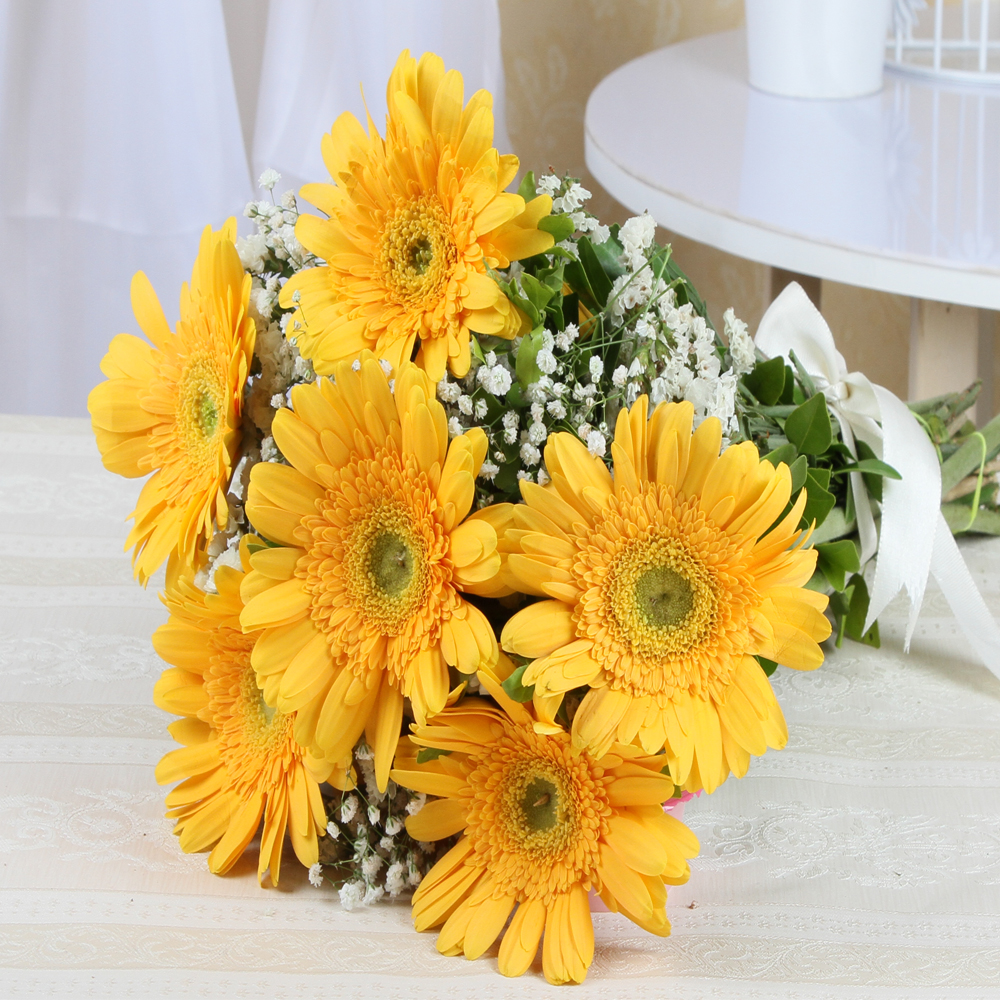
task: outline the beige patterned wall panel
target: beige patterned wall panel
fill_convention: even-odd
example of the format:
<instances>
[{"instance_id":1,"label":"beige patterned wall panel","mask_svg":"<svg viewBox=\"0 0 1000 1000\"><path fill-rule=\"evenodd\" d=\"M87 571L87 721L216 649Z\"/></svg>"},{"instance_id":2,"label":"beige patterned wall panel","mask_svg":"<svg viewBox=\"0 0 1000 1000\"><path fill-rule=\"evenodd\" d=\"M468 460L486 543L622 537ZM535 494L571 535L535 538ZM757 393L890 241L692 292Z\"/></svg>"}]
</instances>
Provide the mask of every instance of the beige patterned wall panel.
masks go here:
<instances>
[{"instance_id":1,"label":"beige patterned wall panel","mask_svg":"<svg viewBox=\"0 0 1000 1000\"><path fill-rule=\"evenodd\" d=\"M587 172L584 159L583 116L590 90L615 68L647 52L690 37L734 28L743 22L743 0L499 0L505 69L508 132L524 167L542 171L550 167L582 177L593 194L592 210L607 221L623 221L630 213L607 194ZM719 325L723 311L731 304L754 327L768 301L769 280L766 268L662 231L659 237L672 243L678 261L708 302L713 320ZM669 127L669 115L685 113L683 108L664 108L664 120L649 123L651 129Z\"/></svg>"}]
</instances>

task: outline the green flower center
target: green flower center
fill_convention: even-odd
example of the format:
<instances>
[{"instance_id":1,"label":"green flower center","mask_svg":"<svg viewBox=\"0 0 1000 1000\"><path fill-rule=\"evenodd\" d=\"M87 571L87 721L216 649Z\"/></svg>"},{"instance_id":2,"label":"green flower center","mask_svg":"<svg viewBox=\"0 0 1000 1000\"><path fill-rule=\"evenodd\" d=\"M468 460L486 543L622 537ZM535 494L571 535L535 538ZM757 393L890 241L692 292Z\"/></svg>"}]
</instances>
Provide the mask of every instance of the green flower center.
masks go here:
<instances>
[{"instance_id":1,"label":"green flower center","mask_svg":"<svg viewBox=\"0 0 1000 1000\"><path fill-rule=\"evenodd\" d=\"M532 780L527 786L521 798L520 803L525 825L532 832L539 832L551 829L560 821L558 788L552 781L539 777Z\"/></svg>"},{"instance_id":2,"label":"green flower center","mask_svg":"<svg viewBox=\"0 0 1000 1000\"><path fill-rule=\"evenodd\" d=\"M368 568L378 589L388 597L397 597L409 586L414 574L414 556L406 541L398 534L387 532L377 537L371 547Z\"/></svg>"},{"instance_id":3,"label":"green flower center","mask_svg":"<svg viewBox=\"0 0 1000 1000\"><path fill-rule=\"evenodd\" d=\"M640 576L635 586L635 607L651 626L659 628L671 627L680 624L687 618L694 604L694 593L690 583L685 577L665 566L659 566L648 570Z\"/></svg>"}]
</instances>

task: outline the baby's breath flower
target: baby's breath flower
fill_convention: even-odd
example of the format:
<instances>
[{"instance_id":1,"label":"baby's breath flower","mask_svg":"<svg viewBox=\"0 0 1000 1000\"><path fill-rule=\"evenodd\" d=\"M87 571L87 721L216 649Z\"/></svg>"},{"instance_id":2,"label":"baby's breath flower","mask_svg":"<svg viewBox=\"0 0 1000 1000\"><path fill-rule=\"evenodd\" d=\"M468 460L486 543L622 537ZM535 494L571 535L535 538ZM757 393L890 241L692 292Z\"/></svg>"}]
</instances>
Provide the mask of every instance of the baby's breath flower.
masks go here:
<instances>
[{"instance_id":1,"label":"baby's breath flower","mask_svg":"<svg viewBox=\"0 0 1000 1000\"><path fill-rule=\"evenodd\" d=\"M539 370L544 374L551 374L556 371L558 364L552 351L549 347L539 350L536 356L536 364Z\"/></svg>"},{"instance_id":2,"label":"baby's breath flower","mask_svg":"<svg viewBox=\"0 0 1000 1000\"><path fill-rule=\"evenodd\" d=\"M265 190L271 191L280 180L282 175L270 167L263 171L258 180L258 185Z\"/></svg>"},{"instance_id":3,"label":"baby's breath flower","mask_svg":"<svg viewBox=\"0 0 1000 1000\"><path fill-rule=\"evenodd\" d=\"M589 452L596 457L604 457L607 449L607 443L603 434L600 431L594 430L587 435L586 444Z\"/></svg>"},{"instance_id":4,"label":"baby's breath flower","mask_svg":"<svg viewBox=\"0 0 1000 1000\"><path fill-rule=\"evenodd\" d=\"M350 911L362 904L365 890L363 883L355 881L345 882L339 890L339 896L341 905L345 910Z\"/></svg>"}]
</instances>

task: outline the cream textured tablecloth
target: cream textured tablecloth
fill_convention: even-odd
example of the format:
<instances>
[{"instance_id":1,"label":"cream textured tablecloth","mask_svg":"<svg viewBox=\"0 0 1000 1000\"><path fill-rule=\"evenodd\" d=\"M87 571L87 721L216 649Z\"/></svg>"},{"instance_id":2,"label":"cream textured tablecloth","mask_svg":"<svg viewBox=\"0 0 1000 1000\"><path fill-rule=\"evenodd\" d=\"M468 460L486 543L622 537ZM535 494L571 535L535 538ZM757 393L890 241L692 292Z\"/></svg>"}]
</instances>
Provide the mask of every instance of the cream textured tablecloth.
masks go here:
<instances>
[{"instance_id":1,"label":"cream textured tablecloth","mask_svg":"<svg viewBox=\"0 0 1000 1000\"><path fill-rule=\"evenodd\" d=\"M166 616L152 585L146 592L133 582L122 544L137 485L103 471L86 421L6 416L0 426L0 997L431 998L555 996L537 968L517 982L501 978L491 956L473 963L438 955L433 934L415 935L404 904L344 913L333 891L313 889L291 863L280 890L258 888L251 858L225 879L208 874L204 856L182 856L166 821L152 769L171 744L164 715L152 705L152 689L161 667L148 638ZM780 667L774 682L789 723L789 748L753 761L749 776L689 805L685 817L702 841L689 884L669 893L672 938L656 939L615 914L596 914L597 953L587 981L571 995L590 998L971 998L1000 997L1000 683L972 658L939 592L929 592L910 656L901 653L901 604L884 615L881 651L845 642L816 673L798 674ZM962 550L993 612L1000 612L1000 541L967 541Z\"/></svg>"}]
</instances>

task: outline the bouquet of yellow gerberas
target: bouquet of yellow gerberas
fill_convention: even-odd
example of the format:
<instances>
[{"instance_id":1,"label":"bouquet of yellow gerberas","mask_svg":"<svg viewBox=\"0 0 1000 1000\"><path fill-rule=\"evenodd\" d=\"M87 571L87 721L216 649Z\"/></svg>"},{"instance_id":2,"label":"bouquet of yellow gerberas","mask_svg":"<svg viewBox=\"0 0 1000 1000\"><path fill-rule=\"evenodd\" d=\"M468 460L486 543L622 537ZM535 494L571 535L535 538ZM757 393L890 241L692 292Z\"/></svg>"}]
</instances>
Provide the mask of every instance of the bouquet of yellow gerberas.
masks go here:
<instances>
[{"instance_id":1,"label":"bouquet of yellow gerberas","mask_svg":"<svg viewBox=\"0 0 1000 1000\"><path fill-rule=\"evenodd\" d=\"M293 195L248 205L257 233L237 240L234 221L204 235L174 331L142 273L131 286L136 319L150 342L123 333L113 340L89 408L106 467L125 476L149 476L134 512L135 575L145 584L166 561L164 601L171 615L152 640L169 666L155 688L156 704L179 717L168 728L179 744L158 766L182 850L209 851L209 869L223 874L259 835L259 876L277 882L286 837L315 884L334 883L346 908L412 890L416 928L439 928L438 949L475 958L499 941L499 971L520 976L542 946L542 970L551 983L582 982L593 956L590 894L652 933L668 934L665 886L686 881L698 841L663 806L746 773L751 756L785 745L787 730L768 678L776 663L807 670L821 664L828 596L807 587L818 562L803 530L822 517L787 462L763 457L768 412L751 391L771 392L787 371L762 370L744 325L727 313L725 342L714 333L698 296L643 216L609 229L583 209L588 193L572 178L527 175L512 194L518 159L495 151L490 94L480 90L465 104L461 76L432 55L401 55L389 83L385 137L345 113L322 140L331 181L301 190L323 215L299 214ZM788 403L808 403L788 368Z\"/></svg>"}]
</instances>

